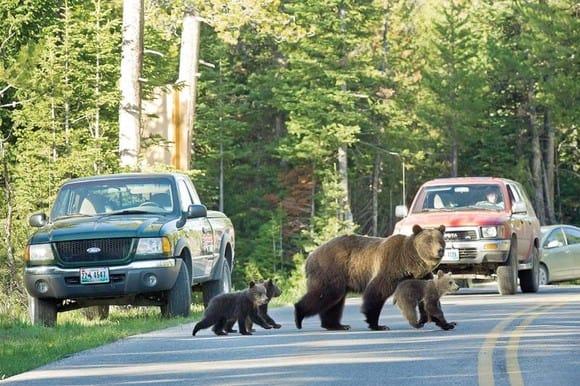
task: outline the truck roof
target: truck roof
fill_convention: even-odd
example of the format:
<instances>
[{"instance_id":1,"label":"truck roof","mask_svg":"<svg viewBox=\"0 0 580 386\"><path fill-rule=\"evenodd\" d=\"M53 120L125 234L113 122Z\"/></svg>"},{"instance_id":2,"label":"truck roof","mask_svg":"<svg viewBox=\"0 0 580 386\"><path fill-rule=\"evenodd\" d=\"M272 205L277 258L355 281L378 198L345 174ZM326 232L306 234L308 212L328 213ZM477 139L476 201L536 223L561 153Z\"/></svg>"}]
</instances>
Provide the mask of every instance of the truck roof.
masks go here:
<instances>
[{"instance_id":1,"label":"truck roof","mask_svg":"<svg viewBox=\"0 0 580 386\"><path fill-rule=\"evenodd\" d=\"M462 184L485 183L516 183L511 180L506 178L494 177L452 177L450 178L441 178L435 179L428 181L423 184L425 186L435 185L452 184Z\"/></svg>"},{"instance_id":2,"label":"truck roof","mask_svg":"<svg viewBox=\"0 0 580 386\"><path fill-rule=\"evenodd\" d=\"M144 173L138 172L133 172L131 173L126 173L110 174L98 175L82 177L74 178L67 181L65 183L77 182L90 181L107 180L114 179L139 178L156 177L169 177L174 178L178 176L186 176L182 173L170 172L148 172Z\"/></svg>"}]
</instances>

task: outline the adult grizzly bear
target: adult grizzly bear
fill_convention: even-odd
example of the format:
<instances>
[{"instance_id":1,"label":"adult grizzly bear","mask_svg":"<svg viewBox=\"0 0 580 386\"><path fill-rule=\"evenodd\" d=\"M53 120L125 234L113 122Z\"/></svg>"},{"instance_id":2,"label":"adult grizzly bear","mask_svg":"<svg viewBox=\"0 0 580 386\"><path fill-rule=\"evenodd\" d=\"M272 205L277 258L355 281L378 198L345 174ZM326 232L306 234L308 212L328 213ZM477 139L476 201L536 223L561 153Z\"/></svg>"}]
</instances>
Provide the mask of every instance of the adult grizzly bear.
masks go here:
<instances>
[{"instance_id":1,"label":"adult grizzly bear","mask_svg":"<svg viewBox=\"0 0 580 386\"><path fill-rule=\"evenodd\" d=\"M351 326L340 324L346 297L349 291L363 294L362 311L371 330L388 330L387 326L378 324L380 313L385 302L393 293L399 282L411 278L432 278L432 272L439 264L444 253L445 243L443 236L445 228L443 225L435 229L424 229L415 224L412 236L392 235L386 238L347 235L334 238L315 249L307 258L305 268L307 283L307 292L295 306L295 322L298 329L302 328L303 318L319 314L322 328L329 330L348 330Z\"/></svg>"}]
</instances>

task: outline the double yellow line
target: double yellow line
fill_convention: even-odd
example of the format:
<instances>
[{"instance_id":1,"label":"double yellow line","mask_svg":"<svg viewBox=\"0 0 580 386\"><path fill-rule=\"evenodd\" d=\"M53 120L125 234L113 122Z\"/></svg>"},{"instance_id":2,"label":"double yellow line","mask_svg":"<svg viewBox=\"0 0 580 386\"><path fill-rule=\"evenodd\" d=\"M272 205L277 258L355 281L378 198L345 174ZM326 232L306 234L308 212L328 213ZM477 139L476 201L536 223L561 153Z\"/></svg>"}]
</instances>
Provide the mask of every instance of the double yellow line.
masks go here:
<instances>
[{"instance_id":1,"label":"double yellow line","mask_svg":"<svg viewBox=\"0 0 580 386\"><path fill-rule=\"evenodd\" d=\"M498 339L510 324L524 315L530 315L522 320L516 328L509 334L509 338L506 350L506 368L511 386L523 386L524 384L520 369L518 357L518 351L520 339L525 329L531 324L533 320L555 308L562 306L562 304L545 304L535 305L513 314L496 325L492 331L487 336L483 343L478 356L478 377L480 386L491 386L495 384L493 366L493 354L496 349Z\"/></svg>"}]
</instances>

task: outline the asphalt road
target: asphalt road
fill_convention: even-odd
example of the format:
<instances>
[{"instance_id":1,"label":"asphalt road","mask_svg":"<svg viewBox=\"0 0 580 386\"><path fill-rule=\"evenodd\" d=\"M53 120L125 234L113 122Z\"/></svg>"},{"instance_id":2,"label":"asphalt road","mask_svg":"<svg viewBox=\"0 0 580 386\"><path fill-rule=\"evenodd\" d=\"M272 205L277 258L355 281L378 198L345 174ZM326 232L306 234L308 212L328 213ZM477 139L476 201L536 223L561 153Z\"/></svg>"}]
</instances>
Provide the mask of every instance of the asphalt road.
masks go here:
<instances>
[{"instance_id":1,"label":"asphalt road","mask_svg":"<svg viewBox=\"0 0 580 386\"><path fill-rule=\"evenodd\" d=\"M477 289L462 289L459 293L445 296L442 303L447 320L458 322L456 329L444 332L431 323L419 330L411 328L389 300L382 311L381 322L391 327L390 331L369 331L360 312L360 298L348 299L343 322L352 326L349 332L331 332L320 329L318 317L305 319L302 331L294 327L292 307L284 307L271 310L273 318L284 326L279 330L259 330L252 336L231 335L217 338L208 328L191 337L192 323L130 338L77 354L38 369L9 378L0 384L19 385L91 385L95 384L218 385L460 385L560 386L580 384L580 286L568 287L545 286L536 294L499 295L495 286Z\"/></svg>"}]
</instances>

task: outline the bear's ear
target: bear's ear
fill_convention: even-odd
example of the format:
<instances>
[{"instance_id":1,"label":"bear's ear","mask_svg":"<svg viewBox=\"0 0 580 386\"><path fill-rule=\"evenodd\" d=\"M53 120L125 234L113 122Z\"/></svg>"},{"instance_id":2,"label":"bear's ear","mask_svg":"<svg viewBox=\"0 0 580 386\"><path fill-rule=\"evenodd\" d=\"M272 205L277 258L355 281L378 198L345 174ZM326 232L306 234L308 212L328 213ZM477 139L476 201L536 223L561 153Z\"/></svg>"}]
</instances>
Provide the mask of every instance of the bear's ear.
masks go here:
<instances>
[{"instance_id":1,"label":"bear's ear","mask_svg":"<svg viewBox=\"0 0 580 386\"><path fill-rule=\"evenodd\" d=\"M254 281L250 281L249 284L249 288L251 288L255 286L255 282Z\"/></svg>"},{"instance_id":2,"label":"bear's ear","mask_svg":"<svg viewBox=\"0 0 580 386\"><path fill-rule=\"evenodd\" d=\"M438 229L443 235L445 232L445 225L440 225L438 228Z\"/></svg>"},{"instance_id":3,"label":"bear's ear","mask_svg":"<svg viewBox=\"0 0 580 386\"><path fill-rule=\"evenodd\" d=\"M444 276L445 274L442 270L438 270L437 273L437 277L440 278Z\"/></svg>"},{"instance_id":4,"label":"bear's ear","mask_svg":"<svg viewBox=\"0 0 580 386\"><path fill-rule=\"evenodd\" d=\"M419 234L422 230L421 226L417 224L413 226L412 230L414 235L415 235Z\"/></svg>"}]
</instances>

